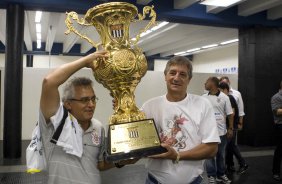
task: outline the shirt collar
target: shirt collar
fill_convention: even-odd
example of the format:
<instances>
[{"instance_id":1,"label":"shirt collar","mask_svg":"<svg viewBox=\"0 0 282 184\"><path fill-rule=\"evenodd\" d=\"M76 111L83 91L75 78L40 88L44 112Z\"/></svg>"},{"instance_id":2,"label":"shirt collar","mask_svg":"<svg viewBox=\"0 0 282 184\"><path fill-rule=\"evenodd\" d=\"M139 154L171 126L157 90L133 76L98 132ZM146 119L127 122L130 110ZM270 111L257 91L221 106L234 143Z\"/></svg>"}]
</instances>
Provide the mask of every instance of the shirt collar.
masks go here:
<instances>
[{"instance_id":1,"label":"shirt collar","mask_svg":"<svg viewBox=\"0 0 282 184\"><path fill-rule=\"evenodd\" d=\"M220 92L219 90L214 96L219 96ZM211 94L210 93L210 92L209 91L208 95L213 95Z\"/></svg>"},{"instance_id":2,"label":"shirt collar","mask_svg":"<svg viewBox=\"0 0 282 184\"><path fill-rule=\"evenodd\" d=\"M92 121L91 122L89 127L85 132L85 133L89 133L93 131L95 129Z\"/></svg>"}]
</instances>

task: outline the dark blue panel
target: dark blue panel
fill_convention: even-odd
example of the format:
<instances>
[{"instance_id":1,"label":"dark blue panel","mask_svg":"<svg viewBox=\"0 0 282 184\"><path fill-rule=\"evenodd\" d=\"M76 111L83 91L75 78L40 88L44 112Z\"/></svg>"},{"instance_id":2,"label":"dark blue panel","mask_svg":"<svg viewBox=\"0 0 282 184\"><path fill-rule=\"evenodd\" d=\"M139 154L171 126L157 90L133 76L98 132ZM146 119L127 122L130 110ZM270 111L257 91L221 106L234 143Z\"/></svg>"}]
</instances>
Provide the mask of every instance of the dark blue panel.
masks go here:
<instances>
[{"instance_id":1,"label":"dark blue panel","mask_svg":"<svg viewBox=\"0 0 282 184\"><path fill-rule=\"evenodd\" d=\"M146 55L147 60L149 60L154 59L152 60L157 59L162 59L167 60L171 58L172 57L161 57L160 54L155 54L157 55L147 56Z\"/></svg>"},{"instance_id":2,"label":"dark blue panel","mask_svg":"<svg viewBox=\"0 0 282 184\"><path fill-rule=\"evenodd\" d=\"M206 6L196 3L189 7L181 10L176 10L165 12L159 15L160 19L165 19L174 22L198 24L216 26L236 27L245 26L252 26L256 25L271 26L282 26L282 19L274 20L268 20L265 12L258 13L254 15L246 17L238 16L238 7L236 6L220 13L216 14L206 13Z\"/></svg>"},{"instance_id":3,"label":"dark blue panel","mask_svg":"<svg viewBox=\"0 0 282 184\"><path fill-rule=\"evenodd\" d=\"M186 9L178 10L173 9L173 0L154 0L148 5L154 5L159 20L168 20L172 22L188 23L197 24L207 25L222 26L232 27L249 26L257 25L270 26L282 26L282 19L274 20L267 20L266 13L264 12L253 15L248 17L238 16L237 6L228 9L218 14L206 14L206 6L196 3ZM25 9L31 10L40 9L46 11L59 11L57 12L75 11L79 13L85 14L88 9L94 6L103 2L96 0L39 0L0 0L0 6L5 7L9 3L21 3L25 5ZM143 5L137 5L140 12L142 12ZM124 0L120 0L123 1L132 3L136 3L136 1Z\"/></svg>"},{"instance_id":4,"label":"dark blue panel","mask_svg":"<svg viewBox=\"0 0 282 184\"><path fill-rule=\"evenodd\" d=\"M81 45L79 44L74 44L72 48L70 49L69 53L73 53L73 54L77 53L81 53L80 52Z\"/></svg>"},{"instance_id":5,"label":"dark blue panel","mask_svg":"<svg viewBox=\"0 0 282 184\"><path fill-rule=\"evenodd\" d=\"M0 7L1 7L5 8L8 3L19 3L24 4L25 8L25 9L32 10L37 10L39 9L45 11L57 12L76 11L77 13L81 13L84 14L90 8L96 5L103 3L102 1L92 0L1 0L0 3ZM155 5L155 8L158 13L169 10L173 7L173 0L165 0L165 4L163 0L154 0L148 5ZM128 0L121 0L117 1L107 1L110 2L122 2L135 3L136 6L138 7L139 11L142 11L143 5L138 5L137 6L136 1Z\"/></svg>"},{"instance_id":6,"label":"dark blue panel","mask_svg":"<svg viewBox=\"0 0 282 184\"><path fill-rule=\"evenodd\" d=\"M51 51L51 55L57 55L62 53L63 51L63 44L61 43L53 43L53 45Z\"/></svg>"},{"instance_id":7,"label":"dark blue panel","mask_svg":"<svg viewBox=\"0 0 282 184\"><path fill-rule=\"evenodd\" d=\"M94 47L92 48L87 52L84 54L87 55L96 51L96 49Z\"/></svg>"},{"instance_id":8,"label":"dark blue panel","mask_svg":"<svg viewBox=\"0 0 282 184\"><path fill-rule=\"evenodd\" d=\"M83 13L88 9L96 5L101 3L101 2L90 0L42 0L1 0L0 4L3 8L4 7L9 3L17 3L24 4L25 8L25 9L32 10L38 10L38 9L46 11L64 12L66 11L75 10L79 13Z\"/></svg>"}]
</instances>

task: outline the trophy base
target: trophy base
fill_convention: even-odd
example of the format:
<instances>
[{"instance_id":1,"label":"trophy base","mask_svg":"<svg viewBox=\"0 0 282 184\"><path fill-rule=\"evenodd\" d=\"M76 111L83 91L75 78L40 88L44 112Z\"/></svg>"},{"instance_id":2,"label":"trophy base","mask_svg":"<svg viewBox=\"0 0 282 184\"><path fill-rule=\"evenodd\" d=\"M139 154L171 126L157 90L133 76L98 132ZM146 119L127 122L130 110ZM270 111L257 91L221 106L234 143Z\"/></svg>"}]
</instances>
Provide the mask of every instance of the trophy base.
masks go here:
<instances>
[{"instance_id":1,"label":"trophy base","mask_svg":"<svg viewBox=\"0 0 282 184\"><path fill-rule=\"evenodd\" d=\"M142 120L131 122L123 123L119 124L109 125L108 138L108 147L106 156L106 160L111 162L115 161L124 160L135 158L140 158L148 156L163 153L168 151L165 148L161 147L160 139L153 119L145 119L147 120Z\"/></svg>"},{"instance_id":2,"label":"trophy base","mask_svg":"<svg viewBox=\"0 0 282 184\"><path fill-rule=\"evenodd\" d=\"M131 159L136 158L141 158L149 156L164 153L168 151L164 148L160 146L158 147L147 148L145 149L135 150L128 153L123 153L111 154L107 154L106 156L106 160L109 162L113 162L118 161Z\"/></svg>"}]
</instances>

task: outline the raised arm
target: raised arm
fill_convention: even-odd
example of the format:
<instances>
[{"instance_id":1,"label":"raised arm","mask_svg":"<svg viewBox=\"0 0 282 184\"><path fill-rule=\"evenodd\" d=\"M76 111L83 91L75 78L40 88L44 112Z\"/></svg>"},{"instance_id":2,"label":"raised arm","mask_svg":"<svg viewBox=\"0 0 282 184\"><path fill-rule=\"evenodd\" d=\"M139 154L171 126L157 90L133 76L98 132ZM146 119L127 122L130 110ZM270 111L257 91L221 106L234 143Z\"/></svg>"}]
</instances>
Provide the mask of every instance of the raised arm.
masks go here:
<instances>
[{"instance_id":1,"label":"raised arm","mask_svg":"<svg viewBox=\"0 0 282 184\"><path fill-rule=\"evenodd\" d=\"M50 73L45 77L43 81L42 88L40 103L40 108L46 120L46 122L49 122L50 117L52 117L56 112L59 106L60 100L59 94L58 87L62 84L73 74L77 71L84 67L94 68L93 67L93 61L98 58L103 58L107 57L106 52L104 51L100 51L93 53L79 59L70 63L65 64L59 67Z\"/></svg>"}]
</instances>

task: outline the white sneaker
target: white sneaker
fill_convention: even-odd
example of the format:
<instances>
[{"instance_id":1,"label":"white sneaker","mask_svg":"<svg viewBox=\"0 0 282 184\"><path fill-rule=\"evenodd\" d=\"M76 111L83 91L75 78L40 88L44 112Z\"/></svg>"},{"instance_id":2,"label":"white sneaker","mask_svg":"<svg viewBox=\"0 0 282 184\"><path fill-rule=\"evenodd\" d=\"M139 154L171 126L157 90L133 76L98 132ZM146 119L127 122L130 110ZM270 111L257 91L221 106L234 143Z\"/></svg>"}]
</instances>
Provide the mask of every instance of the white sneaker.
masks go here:
<instances>
[{"instance_id":1,"label":"white sneaker","mask_svg":"<svg viewBox=\"0 0 282 184\"><path fill-rule=\"evenodd\" d=\"M224 175L216 178L216 182L224 184L230 184L231 183L231 179L230 181L226 175Z\"/></svg>"},{"instance_id":2,"label":"white sneaker","mask_svg":"<svg viewBox=\"0 0 282 184\"><path fill-rule=\"evenodd\" d=\"M212 176L211 176L209 177L208 178L208 183L211 184L216 184L216 178Z\"/></svg>"}]
</instances>

